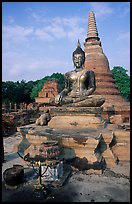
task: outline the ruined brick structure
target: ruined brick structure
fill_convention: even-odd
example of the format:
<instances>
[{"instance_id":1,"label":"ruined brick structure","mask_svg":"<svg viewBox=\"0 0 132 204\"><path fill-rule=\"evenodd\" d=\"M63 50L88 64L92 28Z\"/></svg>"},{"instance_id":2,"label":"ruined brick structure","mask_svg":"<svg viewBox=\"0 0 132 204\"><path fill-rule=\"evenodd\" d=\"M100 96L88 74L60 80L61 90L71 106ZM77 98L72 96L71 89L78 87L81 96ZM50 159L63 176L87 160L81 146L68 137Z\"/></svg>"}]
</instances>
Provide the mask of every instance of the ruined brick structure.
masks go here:
<instances>
[{"instance_id":1,"label":"ruined brick structure","mask_svg":"<svg viewBox=\"0 0 132 204\"><path fill-rule=\"evenodd\" d=\"M36 98L35 99L36 102L39 103L44 103L48 104L50 99L50 98L55 97L58 93L58 82L55 80L47 80L44 84L44 86L42 90L38 93L38 97Z\"/></svg>"},{"instance_id":2,"label":"ruined brick structure","mask_svg":"<svg viewBox=\"0 0 132 204\"><path fill-rule=\"evenodd\" d=\"M109 64L108 60L103 51L101 44L100 38L98 37L98 33L96 23L94 12L90 12L89 14L88 31L87 36L84 43L85 49L84 48L86 58L85 61L85 69L89 70L93 70L95 72L96 80L96 85L97 87L95 92L93 93L96 95L101 95L105 97L105 103L103 104L104 110L104 114L109 113L107 112L111 109L117 114L122 115L122 118L125 123L125 120L129 120L130 110L130 103L125 101L125 99L121 96L119 91L117 87L116 86L114 78L113 80L113 75L111 71L110 72Z\"/></svg>"}]
</instances>

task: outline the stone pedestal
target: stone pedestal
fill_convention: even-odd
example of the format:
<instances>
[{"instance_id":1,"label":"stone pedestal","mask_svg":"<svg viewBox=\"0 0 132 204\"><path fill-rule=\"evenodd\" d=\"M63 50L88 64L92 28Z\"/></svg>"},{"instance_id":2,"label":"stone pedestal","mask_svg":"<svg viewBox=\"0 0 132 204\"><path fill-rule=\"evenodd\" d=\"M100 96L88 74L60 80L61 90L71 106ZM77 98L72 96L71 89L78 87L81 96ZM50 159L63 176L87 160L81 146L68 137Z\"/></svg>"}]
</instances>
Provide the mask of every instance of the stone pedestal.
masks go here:
<instances>
[{"instance_id":1,"label":"stone pedestal","mask_svg":"<svg viewBox=\"0 0 132 204\"><path fill-rule=\"evenodd\" d=\"M93 128L98 128L102 126L101 120L102 119L94 116L96 115L92 114L88 114L87 116L83 116L79 115L75 116L56 116L52 118L48 125L50 128L54 128L69 129L69 128L71 129L75 128L73 129Z\"/></svg>"},{"instance_id":2,"label":"stone pedestal","mask_svg":"<svg viewBox=\"0 0 132 204\"><path fill-rule=\"evenodd\" d=\"M102 108L100 107L56 107L52 107L50 111L52 116L52 118L48 124L48 126L51 128L64 129L80 129L89 128L94 129L103 127L103 121L101 115Z\"/></svg>"},{"instance_id":3,"label":"stone pedestal","mask_svg":"<svg viewBox=\"0 0 132 204\"><path fill-rule=\"evenodd\" d=\"M100 157L96 157L95 151L101 138L101 136L100 131L98 131L94 129L89 130L87 129L70 130L65 131L67 130L59 129L60 130L50 128L46 126L37 126L34 124L23 127L21 127L17 128L18 131L22 133L23 131L23 141L22 138L16 147L15 146L15 151L21 152L25 157L29 152L31 158L36 156L34 155L39 155L39 149L41 144L45 141L50 140L54 141L58 141L58 144L61 150L61 159L72 159L76 157L83 158L84 158L90 163L96 162L101 160L101 154ZM27 141L28 143L30 145L27 145ZM25 133L26 131L26 135L25 137Z\"/></svg>"},{"instance_id":4,"label":"stone pedestal","mask_svg":"<svg viewBox=\"0 0 132 204\"><path fill-rule=\"evenodd\" d=\"M51 119L47 126L40 126L35 124L31 124L26 126L18 127L17 130L21 133L22 137L15 149L16 152L20 152L25 157L29 153L31 158L35 157L35 155L39 155L39 149L42 143L46 141L57 141L61 151L60 157L67 160L71 159L76 158L84 159L88 164L92 164L105 160L107 168L113 167L117 164L117 160L122 162L126 161L130 161L130 131L123 130L119 128L117 124L109 124L108 126L104 124L101 116L102 108L100 107L50 107Z\"/></svg>"}]
</instances>

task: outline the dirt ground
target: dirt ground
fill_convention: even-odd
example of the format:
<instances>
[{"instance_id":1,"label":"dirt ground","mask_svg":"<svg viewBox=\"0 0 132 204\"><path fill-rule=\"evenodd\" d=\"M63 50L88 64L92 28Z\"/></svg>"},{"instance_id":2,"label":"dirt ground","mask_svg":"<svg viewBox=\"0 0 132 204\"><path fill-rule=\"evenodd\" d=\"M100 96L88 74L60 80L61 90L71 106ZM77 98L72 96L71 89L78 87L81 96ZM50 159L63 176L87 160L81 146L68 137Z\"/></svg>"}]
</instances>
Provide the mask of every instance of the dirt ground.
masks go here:
<instances>
[{"instance_id":1,"label":"dirt ground","mask_svg":"<svg viewBox=\"0 0 132 204\"><path fill-rule=\"evenodd\" d=\"M106 169L102 175L88 174L84 171L80 171L72 167L72 172L66 181L63 185L56 188L51 185L47 185L47 193L45 193L45 189L43 190L35 190L34 186L37 181L37 176L32 168L26 165L24 167L24 182L15 189L11 189L7 187L3 178L3 172L8 168L13 166L13 164L23 164L22 159L18 155L18 154L13 152L13 148L18 142L21 137L18 132L12 135L12 136L4 138L4 157L5 161L2 165L2 202L130 202L130 164L126 164L124 165L118 164L115 168L111 169Z\"/></svg>"}]
</instances>

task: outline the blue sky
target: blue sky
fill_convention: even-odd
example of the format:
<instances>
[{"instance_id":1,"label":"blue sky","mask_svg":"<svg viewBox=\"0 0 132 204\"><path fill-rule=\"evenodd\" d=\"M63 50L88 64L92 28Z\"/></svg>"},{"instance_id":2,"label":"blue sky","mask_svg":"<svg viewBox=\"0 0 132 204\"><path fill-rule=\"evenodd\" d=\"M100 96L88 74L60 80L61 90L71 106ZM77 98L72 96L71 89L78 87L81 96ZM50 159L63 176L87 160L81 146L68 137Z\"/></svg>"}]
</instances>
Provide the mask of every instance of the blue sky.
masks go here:
<instances>
[{"instance_id":1,"label":"blue sky","mask_svg":"<svg viewBox=\"0 0 132 204\"><path fill-rule=\"evenodd\" d=\"M128 70L128 74L130 75L130 2L3 2L2 5L2 81L19 81L24 80L28 81L32 80L35 81L53 73L64 73L73 69L72 52L76 49L77 41L79 38L83 49L84 49L84 42L87 35L88 27L88 15L90 11L94 11L96 19L96 23L103 50L109 61L111 70L114 66L121 66Z\"/></svg>"}]
</instances>

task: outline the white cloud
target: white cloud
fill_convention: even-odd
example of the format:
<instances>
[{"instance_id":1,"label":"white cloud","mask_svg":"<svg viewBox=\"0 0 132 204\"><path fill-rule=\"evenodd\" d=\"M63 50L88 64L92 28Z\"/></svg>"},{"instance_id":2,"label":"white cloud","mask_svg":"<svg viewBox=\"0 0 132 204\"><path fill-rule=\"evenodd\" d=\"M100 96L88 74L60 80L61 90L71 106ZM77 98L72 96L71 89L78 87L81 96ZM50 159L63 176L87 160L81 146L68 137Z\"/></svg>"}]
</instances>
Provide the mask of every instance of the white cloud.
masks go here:
<instances>
[{"instance_id":1,"label":"white cloud","mask_svg":"<svg viewBox=\"0 0 132 204\"><path fill-rule=\"evenodd\" d=\"M45 76L53 73L58 72L65 73L68 69L72 70L73 66L72 60L63 60L63 51L67 56L69 47L72 51L72 43L68 46L69 40L76 41L78 38L83 41L87 32L87 18L80 18L79 16L63 17L52 17L44 16L45 12L41 13L40 11L30 9L30 13L28 10L28 20L31 21L29 27L27 26L14 25L14 20L11 15L8 20L9 25L3 26L3 33L2 35L4 48L3 51L3 62L2 75L7 78L3 78L3 80L9 80L7 79L16 80L23 80L21 79L29 80L33 80L40 79ZM114 5L111 9L111 4L104 2L92 2L88 4L91 5L91 9L89 9L94 11L96 16L100 19L103 17L108 17L106 16L112 14L115 10ZM125 48L126 52L122 51L122 56L117 53L112 58L111 62L112 66L116 64L118 58L118 63L126 68L130 67L128 58L129 54ZM127 48L129 47L128 45L130 38L130 32L119 32L119 35L117 35L117 43L118 45L120 40L125 40L127 43ZM62 49L61 57L57 55L53 52L56 50L56 43L60 49ZM124 12L127 14L129 8L126 5ZM65 46L63 50L62 46L63 47L61 39L66 39L63 41ZM120 6L120 15L124 8ZM48 51L50 46L50 50L50 54ZM120 57L122 59L119 61ZM37 54L35 55L36 50ZM25 23L29 23L28 21ZM124 49L120 49L121 51Z\"/></svg>"},{"instance_id":2,"label":"white cloud","mask_svg":"<svg viewBox=\"0 0 132 204\"><path fill-rule=\"evenodd\" d=\"M130 2L121 2L121 3L117 11L119 19L120 18L124 18L125 16L129 14L130 16Z\"/></svg>"},{"instance_id":3,"label":"white cloud","mask_svg":"<svg viewBox=\"0 0 132 204\"><path fill-rule=\"evenodd\" d=\"M45 16L47 20L48 18L47 19L47 15L48 17L47 12L49 12L49 9L44 6L44 9L38 9L40 10L35 9L35 10L30 7L31 8L26 8L25 11L27 13L28 19L29 19L33 22L36 23L34 22L38 23L43 22L47 22L45 20Z\"/></svg>"},{"instance_id":4,"label":"white cloud","mask_svg":"<svg viewBox=\"0 0 132 204\"><path fill-rule=\"evenodd\" d=\"M108 3L104 2L90 2L91 8L94 12L95 14L96 12L96 17L100 17L108 15L113 13L113 10Z\"/></svg>"},{"instance_id":5,"label":"white cloud","mask_svg":"<svg viewBox=\"0 0 132 204\"><path fill-rule=\"evenodd\" d=\"M61 38L66 37L67 34L63 26L62 25L58 25L54 24L55 25L52 25L45 27L46 32L50 33L53 37L57 38Z\"/></svg>"},{"instance_id":6,"label":"white cloud","mask_svg":"<svg viewBox=\"0 0 132 204\"><path fill-rule=\"evenodd\" d=\"M38 22L42 21L42 19L40 15L38 15L34 12L32 12L31 15L34 19L34 20Z\"/></svg>"},{"instance_id":7,"label":"white cloud","mask_svg":"<svg viewBox=\"0 0 132 204\"><path fill-rule=\"evenodd\" d=\"M66 60L54 58L52 56L52 61L51 58L46 58L46 55L44 58L40 58L35 56L29 57L26 53L10 52L6 52L8 53L3 53L3 57L2 61L3 65L2 66L2 80L5 81L11 79L15 81L24 79L28 81L31 80L35 80L40 79L45 76L47 75L51 75L52 73L59 72L65 72L70 66L71 68L71 61L70 63L65 61Z\"/></svg>"},{"instance_id":8,"label":"white cloud","mask_svg":"<svg viewBox=\"0 0 132 204\"><path fill-rule=\"evenodd\" d=\"M124 8L123 6L123 10L122 14L123 16L129 14L130 14L130 2L124 2L125 4Z\"/></svg>"},{"instance_id":9,"label":"white cloud","mask_svg":"<svg viewBox=\"0 0 132 204\"><path fill-rule=\"evenodd\" d=\"M19 62L15 64L14 63L11 69L10 68L9 73L10 77L15 77L21 75L22 73L23 68L22 67L20 63L19 65Z\"/></svg>"},{"instance_id":10,"label":"white cloud","mask_svg":"<svg viewBox=\"0 0 132 204\"><path fill-rule=\"evenodd\" d=\"M23 79L28 80L36 80L36 78L40 79L44 76L57 72L65 73L70 66L72 70L73 65L72 61L68 62L62 58L60 60L59 56L55 58L47 58L45 54L41 59L40 56L33 54L32 58L25 48L25 52L23 52L23 46L25 47L28 41L29 45L31 42L30 40L33 36L35 41L35 37L41 41L44 40L47 42L52 42L56 39L63 39L63 38L76 40L79 38L84 38L84 34L87 33L83 27L84 19L76 17L64 18L56 17L58 18L50 18L45 19L45 23L43 23L43 27L42 25L36 27L35 23L32 27L27 27L16 25L3 26L3 42L4 46L3 53L3 57L2 64L3 62L2 71L3 81L10 79L14 80L14 81ZM16 46L19 41L22 46ZM55 45L52 43L48 43L48 47L50 45ZM5 43L8 45L5 48ZM32 49L34 49L35 43Z\"/></svg>"},{"instance_id":11,"label":"white cloud","mask_svg":"<svg viewBox=\"0 0 132 204\"><path fill-rule=\"evenodd\" d=\"M35 36L40 40L44 40L49 42L53 41L54 38L59 38L57 39L63 38L67 38L71 39L82 38L86 32L85 27L83 27L82 23L84 23L84 19L83 18L75 17L65 18L55 17L57 18L48 19L50 18L45 19L45 23L43 23L43 26L39 27L30 27L24 27L17 25L13 25L3 26L3 36L4 42L9 42L17 43L28 39L31 40L27 37ZM35 15L37 20L37 14L33 13L34 17ZM39 21L41 18L40 16L40 18Z\"/></svg>"},{"instance_id":12,"label":"white cloud","mask_svg":"<svg viewBox=\"0 0 132 204\"><path fill-rule=\"evenodd\" d=\"M34 33L37 37L37 38L41 40L52 41L53 39L53 37L46 31L47 30L43 28L41 29L36 29Z\"/></svg>"},{"instance_id":13,"label":"white cloud","mask_svg":"<svg viewBox=\"0 0 132 204\"><path fill-rule=\"evenodd\" d=\"M84 35L86 31L82 24L83 21L84 23L84 19L82 17L82 19L77 17L63 18L58 17L48 20L49 24L49 25L39 30L42 30L52 35L53 37L58 38L66 38L64 37L72 39L83 37L84 37Z\"/></svg>"},{"instance_id":14,"label":"white cloud","mask_svg":"<svg viewBox=\"0 0 132 204\"><path fill-rule=\"evenodd\" d=\"M71 28L79 24L79 22L80 24L82 19L78 17L68 17L70 18L63 17L65 18L55 17L57 18L53 18L51 22L53 24L51 25L56 25L67 26Z\"/></svg>"},{"instance_id":15,"label":"white cloud","mask_svg":"<svg viewBox=\"0 0 132 204\"><path fill-rule=\"evenodd\" d=\"M15 22L14 18L12 16L8 16L9 23L12 24Z\"/></svg>"},{"instance_id":16,"label":"white cloud","mask_svg":"<svg viewBox=\"0 0 132 204\"><path fill-rule=\"evenodd\" d=\"M3 37L5 40L14 41L12 42L17 42L21 41L26 40L27 37L33 33L33 29L32 27L26 28L21 26L15 25L13 26L3 26L3 31L2 29L3 33Z\"/></svg>"},{"instance_id":17,"label":"white cloud","mask_svg":"<svg viewBox=\"0 0 132 204\"><path fill-rule=\"evenodd\" d=\"M117 41L124 40L129 40L130 42L130 32L119 32L117 39Z\"/></svg>"}]
</instances>

